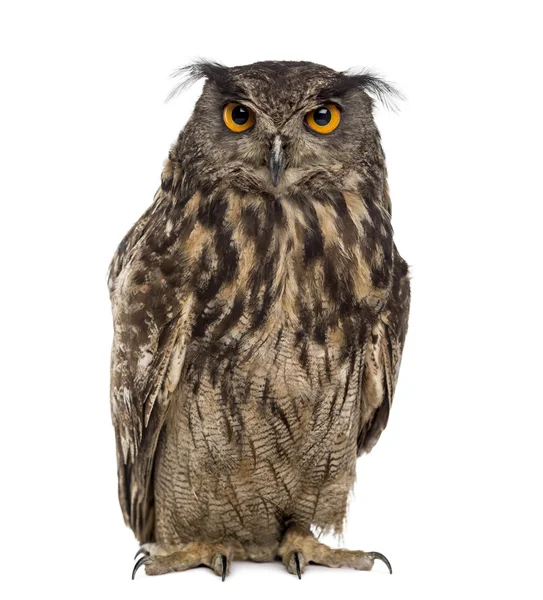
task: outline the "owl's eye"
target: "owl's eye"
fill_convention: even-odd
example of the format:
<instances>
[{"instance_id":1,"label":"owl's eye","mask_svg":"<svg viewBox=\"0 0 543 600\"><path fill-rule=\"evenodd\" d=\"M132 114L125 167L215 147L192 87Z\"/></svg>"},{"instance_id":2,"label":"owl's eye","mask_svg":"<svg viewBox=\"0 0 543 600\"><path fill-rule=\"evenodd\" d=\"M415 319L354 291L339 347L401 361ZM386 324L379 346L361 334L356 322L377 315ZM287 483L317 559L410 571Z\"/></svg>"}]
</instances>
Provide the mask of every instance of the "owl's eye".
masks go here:
<instances>
[{"instance_id":1,"label":"owl's eye","mask_svg":"<svg viewBox=\"0 0 543 600\"><path fill-rule=\"evenodd\" d=\"M318 133L325 134L332 132L338 127L341 119L341 114L339 108L333 104L328 104L317 108L306 115L306 121L310 128Z\"/></svg>"},{"instance_id":2,"label":"owl's eye","mask_svg":"<svg viewBox=\"0 0 543 600\"><path fill-rule=\"evenodd\" d=\"M224 107L223 118L225 124L231 131L240 132L247 130L254 124L255 120L254 112L250 108L238 103L229 103Z\"/></svg>"}]
</instances>

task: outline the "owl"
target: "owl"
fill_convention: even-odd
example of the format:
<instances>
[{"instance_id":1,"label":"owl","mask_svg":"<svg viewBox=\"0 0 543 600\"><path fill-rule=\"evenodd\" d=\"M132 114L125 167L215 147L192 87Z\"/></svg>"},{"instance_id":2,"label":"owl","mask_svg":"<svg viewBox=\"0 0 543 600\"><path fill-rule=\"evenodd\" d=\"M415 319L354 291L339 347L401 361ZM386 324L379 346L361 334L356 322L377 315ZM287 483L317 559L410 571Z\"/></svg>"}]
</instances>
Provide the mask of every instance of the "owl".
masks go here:
<instances>
[{"instance_id":1,"label":"owl","mask_svg":"<svg viewBox=\"0 0 543 600\"><path fill-rule=\"evenodd\" d=\"M349 494L354 482L357 457L371 450L387 424L407 330L410 293L408 268L394 244L385 159L372 113L375 101L390 98L395 89L369 72L341 72L309 62L262 62L230 68L204 60L184 68L185 82L206 79L193 113L169 153L153 203L122 240L112 260L108 278L114 325L111 371L111 411L116 440L119 497L124 518L141 544L131 578L143 564L149 576L206 565L224 580L235 560L282 561L289 573L300 577L309 563L369 571L377 558L392 568L383 553L330 548L317 540L319 532L341 533Z\"/></svg>"}]
</instances>

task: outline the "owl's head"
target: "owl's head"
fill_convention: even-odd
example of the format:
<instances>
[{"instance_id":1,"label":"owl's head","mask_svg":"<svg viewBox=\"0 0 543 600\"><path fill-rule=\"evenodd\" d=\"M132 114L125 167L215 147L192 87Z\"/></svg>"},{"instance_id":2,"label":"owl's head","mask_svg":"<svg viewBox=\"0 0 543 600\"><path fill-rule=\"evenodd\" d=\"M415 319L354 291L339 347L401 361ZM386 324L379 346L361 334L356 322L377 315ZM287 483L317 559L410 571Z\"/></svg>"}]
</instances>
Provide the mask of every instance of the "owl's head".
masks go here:
<instances>
[{"instance_id":1,"label":"owl's head","mask_svg":"<svg viewBox=\"0 0 543 600\"><path fill-rule=\"evenodd\" d=\"M373 102L377 99L385 102L398 94L391 85L367 72L358 73L338 72L324 66L308 62L262 62L230 68L214 63L201 61L179 70L184 81L172 92L173 96L189 83L204 77L206 82L193 114L179 139L178 150L183 167L198 179L203 177L207 183L221 179L234 180L236 175L251 177L270 191L287 186L318 170L356 169L358 162L380 153L379 138L372 114Z\"/></svg>"}]
</instances>

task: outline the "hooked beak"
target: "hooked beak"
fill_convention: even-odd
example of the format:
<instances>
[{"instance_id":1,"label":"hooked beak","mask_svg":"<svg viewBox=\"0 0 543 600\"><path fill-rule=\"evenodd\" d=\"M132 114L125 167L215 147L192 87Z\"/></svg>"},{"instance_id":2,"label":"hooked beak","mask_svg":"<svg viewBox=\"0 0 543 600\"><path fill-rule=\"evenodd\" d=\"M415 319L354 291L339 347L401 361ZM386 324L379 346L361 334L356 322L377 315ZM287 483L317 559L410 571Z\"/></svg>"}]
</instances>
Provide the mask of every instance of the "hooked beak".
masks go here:
<instances>
[{"instance_id":1,"label":"hooked beak","mask_svg":"<svg viewBox=\"0 0 543 600\"><path fill-rule=\"evenodd\" d=\"M272 182L275 188L278 185L280 178L284 171L286 166L286 158L284 146L280 136L276 135L272 143L269 161L269 166Z\"/></svg>"}]
</instances>

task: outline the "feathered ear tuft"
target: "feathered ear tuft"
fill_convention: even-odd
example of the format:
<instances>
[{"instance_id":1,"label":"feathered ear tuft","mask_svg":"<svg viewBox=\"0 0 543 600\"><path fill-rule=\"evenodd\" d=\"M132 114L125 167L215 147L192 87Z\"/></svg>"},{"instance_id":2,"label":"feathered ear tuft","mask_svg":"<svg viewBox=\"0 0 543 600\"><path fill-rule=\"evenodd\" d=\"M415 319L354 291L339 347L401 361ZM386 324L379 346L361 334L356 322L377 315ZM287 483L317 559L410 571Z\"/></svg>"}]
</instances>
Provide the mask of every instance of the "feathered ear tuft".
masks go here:
<instances>
[{"instance_id":1,"label":"feathered ear tuft","mask_svg":"<svg viewBox=\"0 0 543 600\"><path fill-rule=\"evenodd\" d=\"M188 65L177 69L170 76L175 79L180 79L179 83L173 88L167 98L167 102L177 96L197 81L204 78L215 83L220 90L226 93L234 93L238 92L238 88L232 82L230 76L230 69L222 64L200 58Z\"/></svg>"},{"instance_id":2,"label":"feathered ear tuft","mask_svg":"<svg viewBox=\"0 0 543 600\"><path fill-rule=\"evenodd\" d=\"M338 79L331 88L322 92L326 93L330 96L334 95L340 96L353 89L362 89L373 99L379 102L389 110L398 111L397 102L405 99L402 93L392 84L386 81L367 69L361 70L351 69L340 73Z\"/></svg>"}]
</instances>

